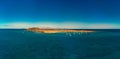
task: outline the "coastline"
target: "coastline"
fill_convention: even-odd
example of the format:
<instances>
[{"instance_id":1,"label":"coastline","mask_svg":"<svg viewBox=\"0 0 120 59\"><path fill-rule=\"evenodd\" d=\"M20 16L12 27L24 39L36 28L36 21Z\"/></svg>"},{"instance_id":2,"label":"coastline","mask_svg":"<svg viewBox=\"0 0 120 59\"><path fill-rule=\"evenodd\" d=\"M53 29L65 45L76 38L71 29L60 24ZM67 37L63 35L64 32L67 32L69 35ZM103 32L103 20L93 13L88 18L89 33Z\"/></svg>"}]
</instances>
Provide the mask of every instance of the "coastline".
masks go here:
<instances>
[{"instance_id":1,"label":"coastline","mask_svg":"<svg viewBox=\"0 0 120 59\"><path fill-rule=\"evenodd\" d=\"M69 29L46 29L34 28L28 28L27 30L29 31L41 33L56 33L69 32L95 32L92 30L81 30Z\"/></svg>"}]
</instances>

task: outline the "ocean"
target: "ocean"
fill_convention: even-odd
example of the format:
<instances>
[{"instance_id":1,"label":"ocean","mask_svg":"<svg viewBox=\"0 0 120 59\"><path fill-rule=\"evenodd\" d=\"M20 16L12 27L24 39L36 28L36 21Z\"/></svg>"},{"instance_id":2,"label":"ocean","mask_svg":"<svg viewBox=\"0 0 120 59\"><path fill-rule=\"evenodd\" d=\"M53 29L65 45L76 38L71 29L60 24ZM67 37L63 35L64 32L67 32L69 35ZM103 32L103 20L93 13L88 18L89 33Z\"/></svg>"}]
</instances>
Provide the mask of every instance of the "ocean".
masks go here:
<instances>
[{"instance_id":1,"label":"ocean","mask_svg":"<svg viewBox=\"0 0 120 59\"><path fill-rule=\"evenodd\" d=\"M120 59L120 30L110 29L98 30L94 30L97 32L92 32L86 33L88 32L82 33L58 33L54 34L38 33L27 31L23 29L0 29L0 59Z\"/></svg>"}]
</instances>

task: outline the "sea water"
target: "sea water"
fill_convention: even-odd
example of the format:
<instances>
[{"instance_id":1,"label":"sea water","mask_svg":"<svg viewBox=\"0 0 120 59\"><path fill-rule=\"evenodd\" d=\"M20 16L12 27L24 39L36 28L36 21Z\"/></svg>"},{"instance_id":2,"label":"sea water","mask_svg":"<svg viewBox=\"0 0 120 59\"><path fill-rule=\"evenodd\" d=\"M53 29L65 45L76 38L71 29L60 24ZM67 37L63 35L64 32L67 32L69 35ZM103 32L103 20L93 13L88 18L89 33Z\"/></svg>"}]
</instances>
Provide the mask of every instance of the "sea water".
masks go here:
<instances>
[{"instance_id":1,"label":"sea water","mask_svg":"<svg viewBox=\"0 0 120 59\"><path fill-rule=\"evenodd\" d=\"M120 30L93 30L97 32L93 32L75 33L59 33L53 34L41 33L37 33L24 30L12 29L1 29L0 32L0 59L120 59Z\"/></svg>"}]
</instances>

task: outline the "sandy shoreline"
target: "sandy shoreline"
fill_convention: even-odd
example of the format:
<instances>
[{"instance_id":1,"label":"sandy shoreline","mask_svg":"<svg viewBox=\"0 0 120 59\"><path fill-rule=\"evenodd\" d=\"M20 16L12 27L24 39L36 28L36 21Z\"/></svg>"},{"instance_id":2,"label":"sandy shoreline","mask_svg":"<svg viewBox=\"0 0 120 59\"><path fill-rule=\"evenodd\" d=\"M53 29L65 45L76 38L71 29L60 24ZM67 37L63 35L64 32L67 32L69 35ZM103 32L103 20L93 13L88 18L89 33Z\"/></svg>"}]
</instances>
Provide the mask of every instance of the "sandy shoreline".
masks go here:
<instances>
[{"instance_id":1,"label":"sandy shoreline","mask_svg":"<svg viewBox=\"0 0 120 59\"><path fill-rule=\"evenodd\" d=\"M95 32L92 30L80 30L68 29L46 29L34 28L29 28L26 30L30 31L43 33L56 33L69 32Z\"/></svg>"}]
</instances>

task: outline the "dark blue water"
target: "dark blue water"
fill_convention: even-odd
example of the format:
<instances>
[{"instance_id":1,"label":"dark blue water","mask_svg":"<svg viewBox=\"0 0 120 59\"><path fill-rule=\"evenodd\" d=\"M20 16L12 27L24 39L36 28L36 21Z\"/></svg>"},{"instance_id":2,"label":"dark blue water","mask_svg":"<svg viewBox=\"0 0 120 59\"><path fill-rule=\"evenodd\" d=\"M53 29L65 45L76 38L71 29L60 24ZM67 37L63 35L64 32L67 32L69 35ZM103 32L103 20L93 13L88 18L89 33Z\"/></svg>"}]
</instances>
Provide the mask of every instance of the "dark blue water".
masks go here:
<instances>
[{"instance_id":1,"label":"dark blue water","mask_svg":"<svg viewBox=\"0 0 120 59\"><path fill-rule=\"evenodd\" d=\"M0 32L0 59L120 59L120 30L95 30L98 32L84 33L65 33L51 34L37 33L31 32L24 30L9 30L1 29Z\"/></svg>"}]
</instances>

